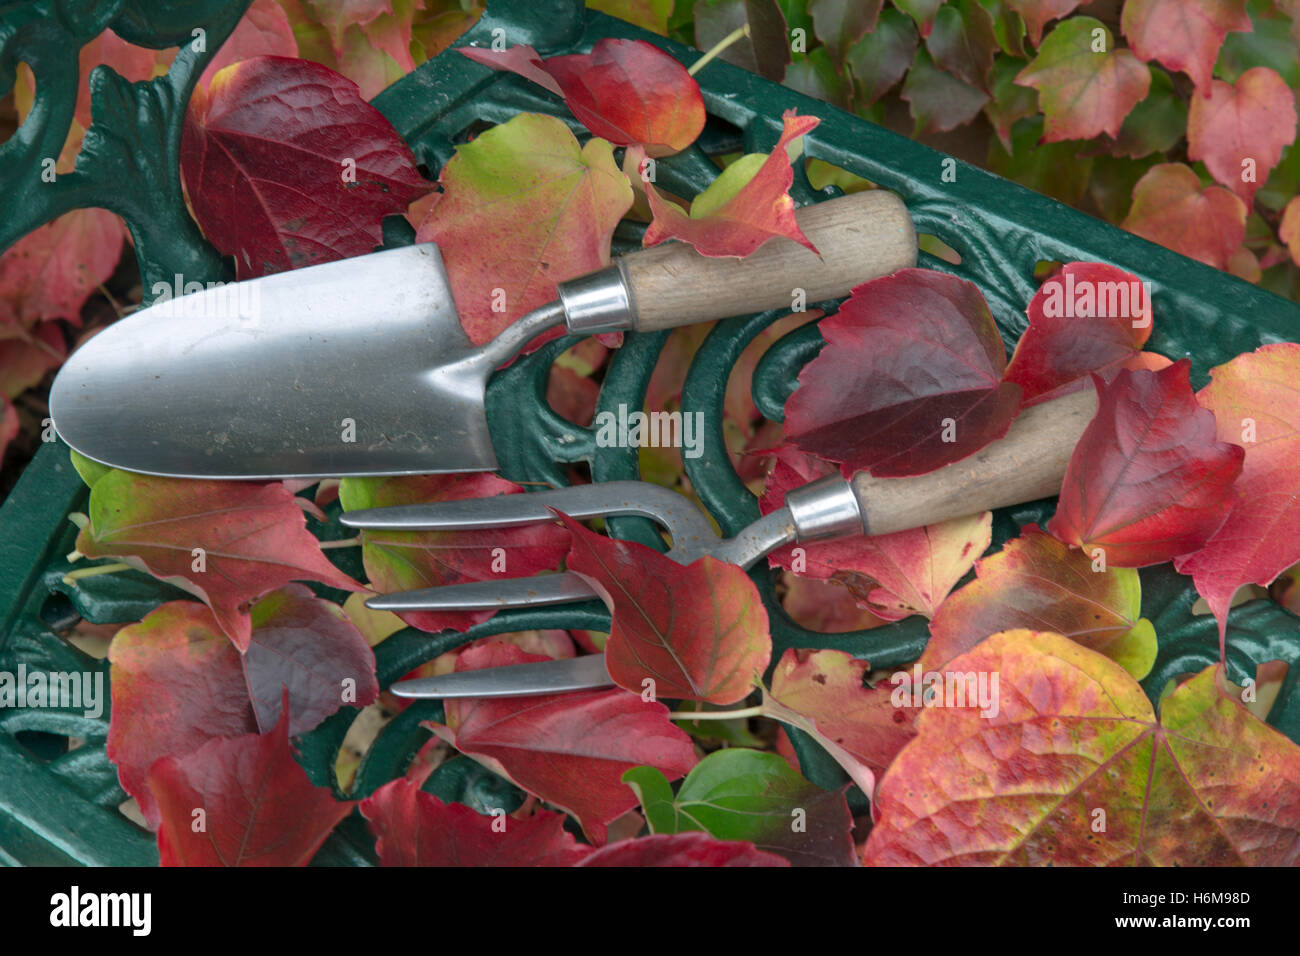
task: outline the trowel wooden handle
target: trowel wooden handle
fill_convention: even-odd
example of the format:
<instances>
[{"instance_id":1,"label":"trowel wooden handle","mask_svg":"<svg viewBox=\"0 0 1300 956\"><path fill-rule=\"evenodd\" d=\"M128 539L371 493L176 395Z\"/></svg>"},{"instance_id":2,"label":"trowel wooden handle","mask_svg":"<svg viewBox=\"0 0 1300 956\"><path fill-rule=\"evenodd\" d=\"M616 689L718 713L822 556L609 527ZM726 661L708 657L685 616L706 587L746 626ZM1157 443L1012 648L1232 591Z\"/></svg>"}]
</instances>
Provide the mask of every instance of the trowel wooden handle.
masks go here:
<instances>
[{"instance_id":1,"label":"trowel wooden handle","mask_svg":"<svg viewBox=\"0 0 1300 956\"><path fill-rule=\"evenodd\" d=\"M1025 409L1012 424L1007 435L972 456L925 475L910 478L882 479L860 472L851 482L860 505L868 535L882 534L917 527L1058 494L1072 451L1096 412L1097 398L1091 383L1084 390Z\"/></svg>"},{"instance_id":2,"label":"trowel wooden handle","mask_svg":"<svg viewBox=\"0 0 1300 956\"><path fill-rule=\"evenodd\" d=\"M744 259L704 257L684 242L671 242L622 257L621 266L632 295L637 331L652 331L792 305L797 289L803 289L806 303L844 296L857 284L916 264L917 240L909 213L899 196L882 190L870 190L804 207L795 212L800 228L822 256L785 237L772 238Z\"/></svg>"}]
</instances>

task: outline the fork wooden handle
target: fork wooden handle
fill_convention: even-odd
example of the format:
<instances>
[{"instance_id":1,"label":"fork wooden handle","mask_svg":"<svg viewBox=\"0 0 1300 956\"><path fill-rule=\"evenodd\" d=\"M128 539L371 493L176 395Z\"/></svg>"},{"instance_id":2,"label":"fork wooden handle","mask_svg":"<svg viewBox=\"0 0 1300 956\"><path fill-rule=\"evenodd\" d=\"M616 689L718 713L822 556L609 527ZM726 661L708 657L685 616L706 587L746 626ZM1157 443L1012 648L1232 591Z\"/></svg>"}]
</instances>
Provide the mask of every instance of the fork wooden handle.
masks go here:
<instances>
[{"instance_id":1,"label":"fork wooden handle","mask_svg":"<svg viewBox=\"0 0 1300 956\"><path fill-rule=\"evenodd\" d=\"M1072 451L1097 411L1097 392L1089 382L1083 390L1024 409L1003 438L990 444L976 454L925 475L907 478L875 478L864 472L855 476L851 483L862 510L866 533L874 535L909 529L1058 494Z\"/></svg>"},{"instance_id":2,"label":"fork wooden handle","mask_svg":"<svg viewBox=\"0 0 1300 956\"><path fill-rule=\"evenodd\" d=\"M683 242L671 242L626 255L620 261L636 312L635 329L653 331L792 305L798 288L803 290L806 303L844 296L858 284L917 264L917 241L911 218L900 197L882 190L869 190L797 209L795 217L805 235L821 253L821 257L792 240L782 237L771 239L743 259L705 257Z\"/></svg>"}]
</instances>

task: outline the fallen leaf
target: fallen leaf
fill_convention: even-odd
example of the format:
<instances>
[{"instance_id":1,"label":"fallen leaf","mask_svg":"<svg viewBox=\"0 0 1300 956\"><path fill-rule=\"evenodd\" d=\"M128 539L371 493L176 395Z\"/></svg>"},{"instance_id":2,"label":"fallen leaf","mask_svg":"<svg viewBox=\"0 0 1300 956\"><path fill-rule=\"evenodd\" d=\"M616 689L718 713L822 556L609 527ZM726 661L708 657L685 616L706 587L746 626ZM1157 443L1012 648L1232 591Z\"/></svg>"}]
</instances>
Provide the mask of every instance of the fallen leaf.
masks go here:
<instances>
[{"instance_id":1,"label":"fallen leaf","mask_svg":"<svg viewBox=\"0 0 1300 956\"><path fill-rule=\"evenodd\" d=\"M401 212L430 186L418 173L412 153L385 118L362 99L354 83L324 66L305 60L266 55L231 65L215 75L206 93L199 87L190 101L181 146L181 172L203 234L223 253L235 256L239 278L244 279L369 253L382 242L381 221L385 215Z\"/></svg>"},{"instance_id":2,"label":"fallen leaf","mask_svg":"<svg viewBox=\"0 0 1300 956\"><path fill-rule=\"evenodd\" d=\"M269 55L294 58L298 56L298 46L288 15L277 0L254 0L236 25L235 29L216 52L205 68L198 84L206 90L218 72L229 65L258 56Z\"/></svg>"},{"instance_id":3,"label":"fallen leaf","mask_svg":"<svg viewBox=\"0 0 1300 956\"><path fill-rule=\"evenodd\" d=\"M1020 386L1001 381L1006 362L1003 344L988 307L975 285L950 275L923 269L907 269L858 285L836 315L823 319L819 327L828 344L800 373L799 386L786 403L786 434L789 441L806 452L841 463L844 476L866 469L879 478L923 474L968 456L1005 434L1021 405Z\"/></svg>"},{"instance_id":4,"label":"fallen leaf","mask_svg":"<svg viewBox=\"0 0 1300 956\"><path fill-rule=\"evenodd\" d=\"M557 570L569 547L569 534L552 522L515 528L416 532L362 530L361 535L363 562L371 588L386 593L507 577L527 577L545 570ZM522 487L487 473L378 478L344 478L340 486L340 499L345 511L524 493ZM493 616L494 610L469 612L439 611L406 612L399 615L408 625L430 632L451 628L462 631Z\"/></svg>"},{"instance_id":5,"label":"fallen leaf","mask_svg":"<svg viewBox=\"0 0 1300 956\"><path fill-rule=\"evenodd\" d=\"M1090 17L1074 17L1057 26L1041 45L1037 55L1015 80L1019 84L1036 88L1046 120L1042 142L1092 138L1102 132L1118 137L1124 119L1147 94L1151 83L1150 70L1128 50L1114 50L1113 38L1100 21ZM1105 52L1097 52L1096 30L1105 31Z\"/></svg>"},{"instance_id":6,"label":"fallen leaf","mask_svg":"<svg viewBox=\"0 0 1300 956\"><path fill-rule=\"evenodd\" d=\"M1141 352L1153 329L1152 311L1146 286L1134 275L1104 263L1075 262L1067 264L1039 287L1027 309L1029 322L1004 373L1004 380L1021 386L1026 407L1090 385L1088 376L1094 372L1108 379L1122 368L1160 368L1172 363L1161 355Z\"/></svg>"},{"instance_id":7,"label":"fallen leaf","mask_svg":"<svg viewBox=\"0 0 1300 956\"><path fill-rule=\"evenodd\" d=\"M376 839L376 850L381 866L489 866L493 867L570 866L593 852L593 848L581 845L563 828L564 814L541 810L521 821L502 815L483 815L460 803L446 804L433 794L420 790L420 782L401 777L382 786L359 805Z\"/></svg>"},{"instance_id":8,"label":"fallen leaf","mask_svg":"<svg viewBox=\"0 0 1300 956\"><path fill-rule=\"evenodd\" d=\"M1020 630L997 634L949 664L954 673L998 675L998 712L983 717L979 703L927 707L918 720L918 736L896 759L876 792L879 815L862 855L867 865L1295 865L1300 859L1300 754L1294 744L1217 690L1212 666L1164 697L1159 721L1140 685L1116 663L1061 636Z\"/></svg>"},{"instance_id":9,"label":"fallen leaf","mask_svg":"<svg viewBox=\"0 0 1300 956\"><path fill-rule=\"evenodd\" d=\"M0 258L0 339L13 334L12 328L26 326L38 321L64 319L79 327L81 309L92 292L111 277L120 259L125 231L122 221L114 214L101 209L76 209L38 228L17 241Z\"/></svg>"},{"instance_id":10,"label":"fallen leaf","mask_svg":"<svg viewBox=\"0 0 1300 956\"><path fill-rule=\"evenodd\" d=\"M645 867L778 867L791 865L786 859L760 850L748 843L715 839L706 833L691 833L655 835L625 840L606 846L580 861L576 866Z\"/></svg>"},{"instance_id":11,"label":"fallen leaf","mask_svg":"<svg viewBox=\"0 0 1300 956\"><path fill-rule=\"evenodd\" d=\"M163 757L148 772L148 786L157 799L162 818L158 839L162 866L305 866L338 823L348 816L355 804L335 800L329 788L315 787L293 756L288 737L289 710L286 702L280 720L268 734L213 738L191 754ZM195 808L202 809L203 828L196 827Z\"/></svg>"},{"instance_id":12,"label":"fallen leaf","mask_svg":"<svg viewBox=\"0 0 1300 956\"><path fill-rule=\"evenodd\" d=\"M1202 189L1200 181L1192 169L1180 163L1167 163L1154 166L1134 186L1132 206L1120 227L1152 241L1217 268L1224 269L1245 238L1247 209L1240 199L1230 191L1214 185Z\"/></svg>"},{"instance_id":13,"label":"fallen leaf","mask_svg":"<svg viewBox=\"0 0 1300 956\"><path fill-rule=\"evenodd\" d=\"M620 146L642 145L650 157L661 157L681 152L697 139L705 123L705 109L699 86L681 63L652 44L641 40L602 38L589 53L550 57L544 60L528 45L514 45L503 51L474 47L460 47L460 53L489 68L515 72L564 98L573 115L595 135Z\"/></svg>"},{"instance_id":14,"label":"fallen leaf","mask_svg":"<svg viewBox=\"0 0 1300 956\"><path fill-rule=\"evenodd\" d=\"M899 693L897 681L866 685L869 664L839 650L791 650L786 651L773 672L770 695L783 705L812 721L819 732L879 776L888 768L901 750L916 734L914 725L918 710L910 704L911 692Z\"/></svg>"},{"instance_id":15,"label":"fallen leaf","mask_svg":"<svg viewBox=\"0 0 1300 956\"><path fill-rule=\"evenodd\" d=\"M1178 571L1192 576L1198 592L1204 596L1219 623L1222 642L1232 597L1240 586L1249 583L1266 585L1300 557L1300 411L1300 344L1269 344L1211 370L1211 381L1197 396L1199 403L1216 417L1219 440L1238 443L1245 449L1241 475L1236 482L1237 495L1226 520L1203 548L1174 562Z\"/></svg>"},{"instance_id":16,"label":"fallen leaf","mask_svg":"<svg viewBox=\"0 0 1300 956\"><path fill-rule=\"evenodd\" d=\"M1285 80L1269 67L1247 69L1232 85L1217 79L1212 82L1209 96L1192 96L1187 128L1189 160L1203 160L1216 181L1230 189L1250 208L1256 192L1280 159L1284 148L1295 142L1297 121L1294 97Z\"/></svg>"},{"instance_id":17,"label":"fallen leaf","mask_svg":"<svg viewBox=\"0 0 1300 956\"><path fill-rule=\"evenodd\" d=\"M604 843L607 825L637 804L634 794L621 782L622 773L641 764L657 767L675 780L697 763L689 736L670 722L665 705L619 689L514 698L446 700L446 725L429 725L432 730L452 745L534 795L575 815L593 843ZM457 672L546 660L508 644L493 643L465 650L457 660Z\"/></svg>"},{"instance_id":18,"label":"fallen leaf","mask_svg":"<svg viewBox=\"0 0 1300 956\"><path fill-rule=\"evenodd\" d=\"M674 794L667 778L654 767L636 767L625 774L623 780L635 790L653 834L668 834L701 831L723 840L743 841L787 859L794 866L857 866L851 831L854 824L845 799L845 788L828 792L803 778L778 755L744 748L728 748L711 753L692 769Z\"/></svg>"},{"instance_id":19,"label":"fallen leaf","mask_svg":"<svg viewBox=\"0 0 1300 956\"><path fill-rule=\"evenodd\" d=\"M1192 78L1200 95L1208 95L1212 80L1212 71L1227 32L1252 30L1252 23L1246 11L1246 0L1126 0L1122 11L1121 29L1133 53L1143 61L1157 60L1171 70L1181 70Z\"/></svg>"},{"instance_id":20,"label":"fallen leaf","mask_svg":"<svg viewBox=\"0 0 1300 956\"><path fill-rule=\"evenodd\" d=\"M610 143L594 137L583 147L560 119L537 114L520 114L460 146L441 173L442 198L433 206L417 231L417 241L437 241L446 265L462 326L475 344L485 343L522 315L557 298L556 284L609 265L611 234L632 202L632 188L614 161ZM555 336L534 338L532 348Z\"/></svg>"},{"instance_id":21,"label":"fallen leaf","mask_svg":"<svg viewBox=\"0 0 1300 956\"><path fill-rule=\"evenodd\" d=\"M604 652L611 677L619 686L639 694L646 690L647 679L654 698L698 700L725 706L749 696L772 655L767 615L753 582L741 568L706 556L685 567L641 544L613 539L591 532L572 518L561 516L572 535L572 547L565 567L590 582L611 610L613 626Z\"/></svg>"},{"instance_id":22,"label":"fallen leaf","mask_svg":"<svg viewBox=\"0 0 1300 956\"><path fill-rule=\"evenodd\" d=\"M42 381L48 371L59 366L66 354L66 347L61 329L56 323L39 323L30 330L14 329L20 333L12 338L3 338L3 327L0 327L0 395L13 399Z\"/></svg>"},{"instance_id":23,"label":"fallen leaf","mask_svg":"<svg viewBox=\"0 0 1300 956\"><path fill-rule=\"evenodd\" d=\"M975 566L977 578L946 599L931 623L931 637L919 662L923 671L937 671L996 632L1021 629L1057 633L1117 661L1139 681L1148 674L1155 661L1157 645L1153 624L1141 616L1141 583L1136 569L1120 567L1099 568L1088 553L1067 547L1030 523L1021 529L1020 537L1007 541L1000 552L981 559Z\"/></svg>"},{"instance_id":24,"label":"fallen leaf","mask_svg":"<svg viewBox=\"0 0 1300 956\"><path fill-rule=\"evenodd\" d=\"M305 518L293 495L280 483L267 484L163 478L113 470L96 481L90 493L89 523L78 535L76 549L88 557L117 557L199 597L212 609L221 628L241 652L248 650L252 624L246 605L293 580L316 581L350 591L360 586L328 561L315 537L306 530Z\"/></svg>"},{"instance_id":25,"label":"fallen leaf","mask_svg":"<svg viewBox=\"0 0 1300 956\"><path fill-rule=\"evenodd\" d=\"M1084 549L1094 559L1098 548L1104 553L1105 566L1138 567L1165 562L1200 549L1223 523L1233 505L1233 483L1242 470L1243 448L1216 438L1215 414L1199 406L1189 384L1190 362L1185 359L1161 371L1121 370L1108 385L1094 375L1099 403L1098 412L1081 437L1070 459L1056 511L1046 530L1063 543Z\"/></svg>"},{"instance_id":26,"label":"fallen leaf","mask_svg":"<svg viewBox=\"0 0 1300 956\"><path fill-rule=\"evenodd\" d=\"M791 239L816 252L815 248L799 228L794 215L794 204L788 193L794 176L786 146L815 127L821 120L810 116L797 116L792 109L783 116L783 134L769 155L750 154L729 166L693 201L689 215L674 204L662 198L652 183L645 183L646 195L654 217L643 238L644 246L656 245L668 239L679 239L689 243L701 254L714 257L743 257L753 252L771 238L779 236Z\"/></svg>"}]
</instances>

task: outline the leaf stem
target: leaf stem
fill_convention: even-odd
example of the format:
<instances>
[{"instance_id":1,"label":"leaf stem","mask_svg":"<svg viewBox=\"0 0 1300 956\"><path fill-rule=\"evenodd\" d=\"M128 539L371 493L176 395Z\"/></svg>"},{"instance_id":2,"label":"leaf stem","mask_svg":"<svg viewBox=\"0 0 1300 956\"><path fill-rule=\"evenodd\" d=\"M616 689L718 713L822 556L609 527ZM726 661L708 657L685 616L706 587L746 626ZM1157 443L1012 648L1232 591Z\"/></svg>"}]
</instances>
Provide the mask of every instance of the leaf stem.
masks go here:
<instances>
[{"instance_id":1,"label":"leaf stem","mask_svg":"<svg viewBox=\"0 0 1300 956\"><path fill-rule=\"evenodd\" d=\"M670 712L667 716L672 720L690 721L738 719L764 715L764 711L762 705L730 711L680 711Z\"/></svg>"},{"instance_id":2,"label":"leaf stem","mask_svg":"<svg viewBox=\"0 0 1300 956\"><path fill-rule=\"evenodd\" d=\"M73 570L63 576L62 583L71 586L78 580L95 576L132 569L130 565L122 562L116 562L102 565L91 566Z\"/></svg>"},{"instance_id":3,"label":"leaf stem","mask_svg":"<svg viewBox=\"0 0 1300 956\"><path fill-rule=\"evenodd\" d=\"M701 69L733 44L742 38L750 36L750 26L747 21L745 24L730 33L706 52L688 68L688 74L693 76Z\"/></svg>"},{"instance_id":4,"label":"leaf stem","mask_svg":"<svg viewBox=\"0 0 1300 956\"><path fill-rule=\"evenodd\" d=\"M360 535L352 538L318 542L321 549L340 548L358 546L362 544Z\"/></svg>"}]
</instances>

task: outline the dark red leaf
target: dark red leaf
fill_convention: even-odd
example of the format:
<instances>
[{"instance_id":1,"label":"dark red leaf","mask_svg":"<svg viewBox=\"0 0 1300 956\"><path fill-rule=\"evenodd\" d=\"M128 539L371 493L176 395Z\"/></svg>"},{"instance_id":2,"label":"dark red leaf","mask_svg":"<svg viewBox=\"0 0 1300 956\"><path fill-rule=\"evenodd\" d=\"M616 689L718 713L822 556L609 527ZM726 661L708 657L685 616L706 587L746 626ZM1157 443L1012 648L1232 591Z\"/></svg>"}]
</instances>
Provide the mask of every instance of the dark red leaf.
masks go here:
<instances>
[{"instance_id":1,"label":"dark red leaf","mask_svg":"<svg viewBox=\"0 0 1300 956\"><path fill-rule=\"evenodd\" d=\"M761 851L748 842L719 840L705 833L696 831L687 833L653 835L619 842L605 847L575 865L582 866L642 867L754 867L775 867L790 866L789 861L772 853Z\"/></svg>"},{"instance_id":2,"label":"dark red leaf","mask_svg":"<svg viewBox=\"0 0 1300 956\"><path fill-rule=\"evenodd\" d=\"M807 452L841 463L846 477L864 468L880 478L922 474L971 455L1005 434L1020 407L1021 387L1001 381L1006 362L1004 348L986 302L973 284L944 273L920 269L909 269L859 285L837 315L824 319L819 326L828 345L800 372L799 387L786 403L787 439Z\"/></svg>"}]
</instances>

